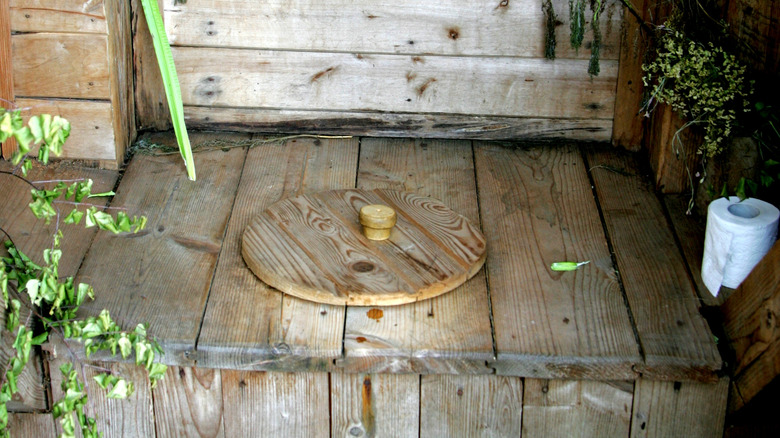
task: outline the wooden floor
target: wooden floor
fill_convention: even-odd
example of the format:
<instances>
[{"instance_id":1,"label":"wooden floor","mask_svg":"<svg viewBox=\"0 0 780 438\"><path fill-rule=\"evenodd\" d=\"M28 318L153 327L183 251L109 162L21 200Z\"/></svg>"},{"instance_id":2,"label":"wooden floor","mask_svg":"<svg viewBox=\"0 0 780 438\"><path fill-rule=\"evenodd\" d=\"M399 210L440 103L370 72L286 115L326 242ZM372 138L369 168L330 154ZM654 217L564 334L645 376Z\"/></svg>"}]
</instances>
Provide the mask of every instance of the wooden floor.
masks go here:
<instances>
[{"instance_id":1,"label":"wooden floor","mask_svg":"<svg viewBox=\"0 0 780 438\"><path fill-rule=\"evenodd\" d=\"M145 321L167 352L162 361L173 366L158 390L139 390L137 397L148 398L150 410L130 415L107 401L102 405L114 420L108 426L116 435L167 436L182 427L200 436L273 436L283 430L291 436L374 436L377 430L394 430L393 436L470 436L567 435L574 430L590 436L721 436L728 380L721 378L723 364L710 329L701 314L695 276L686 263L687 240L679 240L670 223L681 220L678 203L657 198L638 156L585 144L505 145L483 142L364 138L297 138L251 147L227 147L230 141L251 140L248 134L201 134L193 137L193 144L219 139L222 147L194 154L199 181L188 182L178 155L136 155L125 171L111 205L149 216L147 229L135 235L95 234L78 271L78 280L92 284L98 297L85 311L97 313L105 307L125 327ZM282 294L258 281L240 256L240 235L253 217L274 202L298 194L353 187L401 189L436 198L482 227L489 251L484 269L461 287L433 299L391 308L320 305ZM573 273L550 271L553 261L591 261ZM151 139L170 144L170 137ZM191 408L197 399L205 408Z\"/></svg>"}]
</instances>

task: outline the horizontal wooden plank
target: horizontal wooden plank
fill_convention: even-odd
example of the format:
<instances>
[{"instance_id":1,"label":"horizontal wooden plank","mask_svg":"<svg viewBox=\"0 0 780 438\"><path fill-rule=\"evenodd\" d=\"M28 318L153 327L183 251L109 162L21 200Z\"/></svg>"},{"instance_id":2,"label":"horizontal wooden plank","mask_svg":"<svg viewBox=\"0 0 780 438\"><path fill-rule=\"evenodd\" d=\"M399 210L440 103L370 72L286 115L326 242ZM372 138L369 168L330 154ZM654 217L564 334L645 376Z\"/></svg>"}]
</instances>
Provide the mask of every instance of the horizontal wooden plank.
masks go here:
<instances>
[{"instance_id":1,"label":"horizontal wooden plank","mask_svg":"<svg viewBox=\"0 0 780 438\"><path fill-rule=\"evenodd\" d=\"M619 286L598 211L579 149L573 146L508 148L479 143L475 149L481 215L489 250L487 264L497 356L494 366L499 374L552 378L632 379L637 376L632 366L641 360L624 299ZM591 261L575 272L557 272L550 270L550 264L562 261Z\"/></svg>"},{"instance_id":2,"label":"horizontal wooden plank","mask_svg":"<svg viewBox=\"0 0 780 438\"><path fill-rule=\"evenodd\" d=\"M430 114L363 112L305 111L253 108L230 108L186 106L185 117L189 128L286 134L297 133L386 137L414 137L452 139L513 140L519 139L530 140L561 139L608 142L612 131L612 121L607 119L574 119L525 117L469 116L446 114Z\"/></svg>"},{"instance_id":3,"label":"horizontal wooden plank","mask_svg":"<svg viewBox=\"0 0 780 438\"><path fill-rule=\"evenodd\" d=\"M487 57L460 57L352 54L179 47L173 50L182 90L183 101L187 105L273 108L278 109L441 113L474 115L612 119L618 61L602 61L600 76L592 78L587 77L587 60L561 60L554 62L538 59Z\"/></svg>"},{"instance_id":4,"label":"horizontal wooden plank","mask_svg":"<svg viewBox=\"0 0 780 438\"><path fill-rule=\"evenodd\" d=\"M645 362L636 366L645 377L662 380L717 380L716 372L722 368L722 362L709 327L699 311L698 299L659 199L639 162L639 156L611 150L593 149L587 151L587 164L591 172L608 235L611 241L625 293Z\"/></svg>"},{"instance_id":5,"label":"horizontal wooden plank","mask_svg":"<svg viewBox=\"0 0 780 438\"><path fill-rule=\"evenodd\" d=\"M544 54L546 20L541 0L521 1L441 0L434 5L414 0L301 0L292 4L283 0L257 2L253 0L210 0L195 2L181 2L166 0L164 11L166 29L172 44L191 46L240 47L285 50L424 54L511 56L543 58ZM616 1L610 1L601 17L602 46L601 53L603 59L617 59L623 7ZM591 52L585 47L578 51L572 49L569 40L569 9L567 0L553 0L554 9L560 25L556 25L557 57L587 59ZM586 22L585 43L593 40L590 25Z\"/></svg>"},{"instance_id":6,"label":"horizontal wooden plank","mask_svg":"<svg viewBox=\"0 0 780 438\"><path fill-rule=\"evenodd\" d=\"M11 22L11 29L16 32L62 32L107 34L106 19L104 10L103 1L71 0L10 0Z\"/></svg>"},{"instance_id":7,"label":"horizontal wooden plank","mask_svg":"<svg viewBox=\"0 0 780 438\"><path fill-rule=\"evenodd\" d=\"M12 53L14 88L16 97L50 97L100 99L108 100L110 96L108 56L108 40L106 35L54 33L32 33L12 35Z\"/></svg>"},{"instance_id":8,"label":"horizontal wooden plank","mask_svg":"<svg viewBox=\"0 0 780 438\"><path fill-rule=\"evenodd\" d=\"M111 103L106 101L97 101L53 99L20 99L15 100L17 105L28 110L27 114L42 114L46 113L66 118L71 123L71 133L63 148L62 158L93 160L109 160L116 163L116 157Z\"/></svg>"}]
</instances>

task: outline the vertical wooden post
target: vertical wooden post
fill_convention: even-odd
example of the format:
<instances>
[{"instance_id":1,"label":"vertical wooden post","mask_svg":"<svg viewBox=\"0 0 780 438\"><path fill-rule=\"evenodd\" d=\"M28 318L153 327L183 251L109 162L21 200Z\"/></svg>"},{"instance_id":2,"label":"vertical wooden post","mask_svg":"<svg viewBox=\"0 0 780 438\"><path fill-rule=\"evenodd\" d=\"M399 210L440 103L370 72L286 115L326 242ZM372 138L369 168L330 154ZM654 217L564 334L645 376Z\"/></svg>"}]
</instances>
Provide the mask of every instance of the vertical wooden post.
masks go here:
<instances>
[{"instance_id":1,"label":"vertical wooden post","mask_svg":"<svg viewBox=\"0 0 780 438\"><path fill-rule=\"evenodd\" d=\"M135 78L135 105L136 121L138 129L144 129L163 130L172 129L169 108L151 37L140 0L131 0L133 39L133 67ZM163 5L160 3L160 11L163 11Z\"/></svg>"},{"instance_id":2,"label":"vertical wooden post","mask_svg":"<svg viewBox=\"0 0 780 438\"><path fill-rule=\"evenodd\" d=\"M647 6L648 0L640 0L633 2L642 16L637 18L631 11L625 10L621 35L619 67L614 114L612 140L613 145L623 147L629 150L636 151L641 148L643 135L644 118L639 113L642 103L643 91L642 72L642 64L644 60L644 55L649 45L648 38L640 23L640 19L648 20Z\"/></svg>"},{"instance_id":3,"label":"vertical wooden post","mask_svg":"<svg viewBox=\"0 0 780 438\"><path fill-rule=\"evenodd\" d=\"M14 100L11 40L10 11L10 0L0 0L0 100L0 106L10 108ZM2 157L9 159L16 149L15 139L11 138L2 143Z\"/></svg>"},{"instance_id":4,"label":"vertical wooden post","mask_svg":"<svg viewBox=\"0 0 780 438\"><path fill-rule=\"evenodd\" d=\"M136 129L133 84L133 72L131 14L130 4L126 1L104 2L105 13L108 35L108 60L110 79L110 97L112 104L112 119L115 142L116 160L115 165L120 166L124 160L125 153L131 142L135 139Z\"/></svg>"}]
</instances>

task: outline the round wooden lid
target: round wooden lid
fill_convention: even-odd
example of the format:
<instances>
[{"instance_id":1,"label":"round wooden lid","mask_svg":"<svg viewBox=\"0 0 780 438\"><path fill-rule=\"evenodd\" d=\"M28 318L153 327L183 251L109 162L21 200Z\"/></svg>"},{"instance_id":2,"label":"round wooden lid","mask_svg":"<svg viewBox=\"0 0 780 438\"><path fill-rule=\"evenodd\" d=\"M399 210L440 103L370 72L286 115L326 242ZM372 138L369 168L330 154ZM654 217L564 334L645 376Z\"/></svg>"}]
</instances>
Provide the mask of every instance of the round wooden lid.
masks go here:
<instances>
[{"instance_id":1,"label":"round wooden lid","mask_svg":"<svg viewBox=\"0 0 780 438\"><path fill-rule=\"evenodd\" d=\"M371 191L347 189L294 197L277 202L253 219L244 231L242 253L247 265L261 280L285 293L316 302L340 305L396 305L434 297L452 290L476 274L484 263L486 255L486 243L483 235L468 219L454 212L437 200L407 192L380 189ZM387 240L376 241L367 239L361 232L359 212L362 207L371 204L387 205L397 212L397 221Z\"/></svg>"}]
</instances>

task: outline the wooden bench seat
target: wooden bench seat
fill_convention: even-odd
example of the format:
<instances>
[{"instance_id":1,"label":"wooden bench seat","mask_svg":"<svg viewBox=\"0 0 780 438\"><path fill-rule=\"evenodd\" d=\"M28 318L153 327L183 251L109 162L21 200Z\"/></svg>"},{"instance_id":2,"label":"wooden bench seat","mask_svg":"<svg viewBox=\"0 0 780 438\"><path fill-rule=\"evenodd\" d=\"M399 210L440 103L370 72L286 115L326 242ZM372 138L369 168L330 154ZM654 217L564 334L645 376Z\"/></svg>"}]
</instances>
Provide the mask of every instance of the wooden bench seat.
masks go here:
<instances>
[{"instance_id":1,"label":"wooden bench seat","mask_svg":"<svg viewBox=\"0 0 780 438\"><path fill-rule=\"evenodd\" d=\"M154 394L153 413L111 409L113 401L101 399L114 431L146 430L155 423L158 437L175 424L196 428L201 422L231 437L250 430L257 436L272 436L275 430L295 430L291 436L372 435L377 431L401 427L399 435L432 436L450 430L452 436L469 436L484 425L497 436L542 433L588 430L592 436L658 436L685 432L691 436L721 436L728 383L714 338L699 310L700 301L664 208L636 155L578 144L504 145L484 142L362 138L301 138L251 147L220 148L195 154L198 182L188 182L178 155L136 155L125 172L111 205L149 216L148 229L136 235L97 234L79 269L78 279L92 284L98 297L83 310L94 314L107 307L117 321L128 327L145 321L166 351L162 361L173 366ZM352 187L408 190L440 200L481 227L488 241L488 259L482 271L456 290L429 300L393 307L360 307L317 304L282 294L256 279L240 256L240 236L250 219L271 204L291 195ZM572 273L550 271L553 261L591 261ZM248 140L247 135L205 134L193 139ZM217 402L207 410L192 408ZM271 429L250 429L262 423Z\"/></svg>"}]
</instances>

